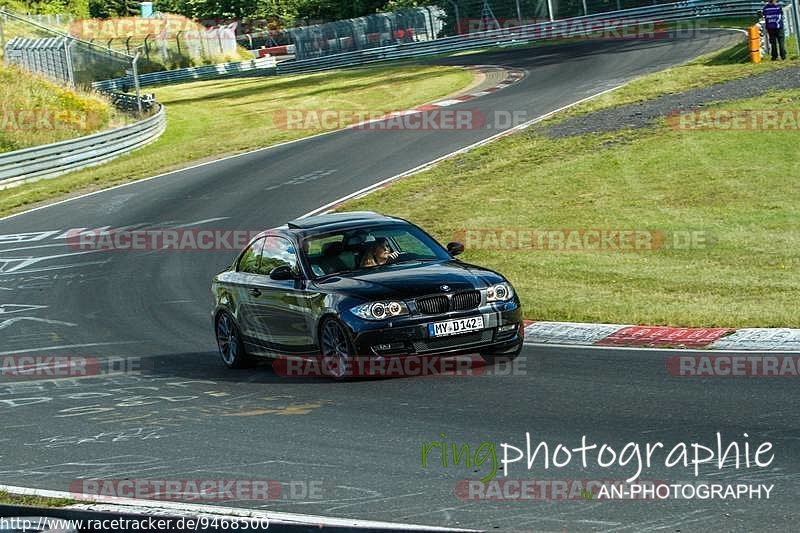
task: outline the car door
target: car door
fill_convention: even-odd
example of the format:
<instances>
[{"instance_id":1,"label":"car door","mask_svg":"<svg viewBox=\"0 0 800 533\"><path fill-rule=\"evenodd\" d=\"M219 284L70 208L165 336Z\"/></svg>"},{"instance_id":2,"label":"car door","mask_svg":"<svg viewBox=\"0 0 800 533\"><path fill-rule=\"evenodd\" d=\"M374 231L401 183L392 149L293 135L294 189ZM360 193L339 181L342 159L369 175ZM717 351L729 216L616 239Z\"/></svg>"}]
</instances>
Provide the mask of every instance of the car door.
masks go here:
<instances>
[{"instance_id":1,"label":"car door","mask_svg":"<svg viewBox=\"0 0 800 533\"><path fill-rule=\"evenodd\" d=\"M261 276L259 270L264 238L260 238L255 241L243 252L238 261L235 276L233 276L229 287L235 307L237 321L249 350L253 349L252 343L257 342L258 327L254 319L257 312L256 301L254 297L253 288L259 285Z\"/></svg>"},{"instance_id":2,"label":"car door","mask_svg":"<svg viewBox=\"0 0 800 533\"><path fill-rule=\"evenodd\" d=\"M262 247L258 278L248 291L253 305L252 319L256 337L265 351L273 355L299 355L313 350L312 330L313 322L309 305L309 295L306 290L306 282L303 278L295 246L289 239L278 236L267 236ZM292 273L293 279L273 279L270 275L275 268L288 266Z\"/></svg>"}]
</instances>

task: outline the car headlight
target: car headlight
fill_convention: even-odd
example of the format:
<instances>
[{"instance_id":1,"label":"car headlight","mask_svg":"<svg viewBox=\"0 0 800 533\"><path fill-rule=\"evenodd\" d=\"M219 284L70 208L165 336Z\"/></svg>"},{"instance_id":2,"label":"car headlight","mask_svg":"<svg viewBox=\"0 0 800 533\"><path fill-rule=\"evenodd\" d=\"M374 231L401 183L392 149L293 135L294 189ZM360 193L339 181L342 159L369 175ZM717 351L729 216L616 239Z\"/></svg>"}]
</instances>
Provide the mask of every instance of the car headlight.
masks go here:
<instances>
[{"instance_id":1,"label":"car headlight","mask_svg":"<svg viewBox=\"0 0 800 533\"><path fill-rule=\"evenodd\" d=\"M486 302L497 302L508 301L512 299L514 295L514 291L509 283L501 283L492 286L486 289Z\"/></svg>"},{"instance_id":2,"label":"car headlight","mask_svg":"<svg viewBox=\"0 0 800 533\"><path fill-rule=\"evenodd\" d=\"M351 309L351 312L362 319L371 320L382 320L390 318L409 314L408 308L404 302L398 301L381 301L362 304Z\"/></svg>"}]
</instances>

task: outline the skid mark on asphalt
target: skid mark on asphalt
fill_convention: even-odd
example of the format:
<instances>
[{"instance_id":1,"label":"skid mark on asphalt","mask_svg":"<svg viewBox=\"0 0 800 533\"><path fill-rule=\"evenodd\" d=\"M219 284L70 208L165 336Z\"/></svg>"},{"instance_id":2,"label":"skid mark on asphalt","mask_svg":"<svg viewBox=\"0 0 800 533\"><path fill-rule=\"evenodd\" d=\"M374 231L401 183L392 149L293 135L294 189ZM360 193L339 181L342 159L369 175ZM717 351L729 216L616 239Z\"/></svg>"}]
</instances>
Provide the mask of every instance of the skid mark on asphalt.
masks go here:
<instances>
[{"instance_id":1,"label":"skid mark on asphalt","mask_svg":"<svg viewBox=\"0 0 800 533\"><path fill-rule=\"evenodd\" d=\"M32 381L20 380L0 383L0 415L28 416L41 420L48 420L47 424L62 433L45 437L44 443L56 447L61 442L103 442L114 437L114 431L122 432L114 442L126 441L130 432L140 435L147 431L147 438L166 438L176 436L165 429L176 429L222 417L292 416L308 415L325 407L333 402L314 398L300 399L290 396L265 396L259 385L239 384L255 389L251 392L238 393L226 390L222 383L211 380L176 380L173 376L161 377L131 372L105 375L58 378ZM97 430L85 437L73 436L65 430L70 420L85 421L103 430ZM34 444L34 439L28 439L27 444Z\"/></svg>"},{"instance_id":2,"label":"skid mark on asphalt","mask_svg":"<svg viewBox=\"0 0 800 533\"><path fill-rule=\"evenodd\" d=\"M143 427L135 427L117 431L107 431L85 435L57 435L40 438L37 442L23 443L24 446L51 448L71 447L87 444L110 444L119 442L146 441L153 439L162 439L173 435L163 432L164 428L158 427L147 428Z\"/></svg>"},{"instance_id":3,"label":"skid mark on asphalt","mask_svg":"<svg viewBox=\"0 0 800 533\"><path fill-rule=\"evenodd\" d=\"M109 456L97 456L90 460L72 461L43 466L41 458L33 464L23 462L14 466L9 470L0 470L0 476L8 475L14 477L41 477L53 475L59 475L86 478L94 478L120 476L132 474L142 475L146 472L162 472L175 467L175 463L192 463L193 458L182 458L171 459L169 463L161 459L149 456L137 455L113 455Z\"/></svg>"},{"instance_id":4,"label":"skid mark on asphalt","mask_svg":"<svg viewBox=\"0 0 800 533\"><path fill-rule=\"evenodd\" d=\"M233 413L224 414L221 416L234 417L240 417L259 416L268 414L287 415L304 415L323 406L323 403L306 403L308 404L290 405L282 408L274 409L258 409Z\"/></svg>"}]
</instances>

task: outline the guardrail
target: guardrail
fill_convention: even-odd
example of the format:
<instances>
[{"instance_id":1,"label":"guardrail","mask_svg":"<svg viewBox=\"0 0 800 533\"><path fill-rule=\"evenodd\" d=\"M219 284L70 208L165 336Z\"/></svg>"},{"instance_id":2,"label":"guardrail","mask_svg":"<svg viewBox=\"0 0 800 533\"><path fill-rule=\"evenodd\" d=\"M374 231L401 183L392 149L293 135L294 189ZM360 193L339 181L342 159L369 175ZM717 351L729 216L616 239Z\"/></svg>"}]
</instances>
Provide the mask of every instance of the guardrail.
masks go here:
<instances>
[{"instance_id":1,"label":"guardrail","mask_svg":"<svg viewBox=\"0 0 800 533\"><path fill-rule=\"evenodd\" d=\"M276 66L276 60L272 57L264 57L240 62L233 62L197 67L192 67L138 75L140 87L176 83L193 80L230 76L242 73L252 73L265 70L267 74L273 74ZM132 76L126 76L92 83L93 88L103 91L121 90L126 91L134 88L134 80Z\"/></svg>"},{"instance_id":2,"label":"guardrail","mask_svg":"<svg viewBox=\"0 0 800 533\"><path fill-rule=\"evenodd\" d=\"M501 45L525 44L539 41L588 36L608 25L623 27L716 17L754 16L761 10L762 2L749 0L711 1L686 0L682 2L635 8L443 38L430 41L400 44L345 53L311 59L286 61L276 65L275 58L267 57L241 62L220 64L140 75L140 86L173 83L189 80L223 77L246 72L263 71L267 74L289 74L358 66L371 63L428 56ZM156 114L135 124L73 140L22 150L0 155L0 190L27 182L54 176L103 162L142 146L160 136L166 126L165 111L160 105ZM94 88L108 93L134 88L132 75L93 83ZM117 95L118 99L125 100L126 95Z\"/></svg>"},{"instance_id":3,"label":"guardrail","mask_svg":"<svg viewBox=\"0 0 800 533\"><path fill-rule=\"evenodd\" d=\"M442 38L430 41L408 43L337 54L312 59L283 61L277 65L277 74L290 74L356 66L383 61L421 57L501 45L525 44L544 40L587 36L603 29L603 25L610 26L615 24L627 27L639 24L665 23L691 19L750 16L754 18L763 6L763 2L744 0L720 1L709 1L687 0L687 1L614 11L558 20Z\"/></svg>"},{"instance_id":4,"label":"guardrail","mask_svg":"<svg viewBox=\"0 0 800 533\"><path fill-rule=\"evenodd\" d=\"M140 102L135 95L118 92L104 92L105 95L117 109L127 113L133 114L138 113L139 104L141 104L142 113L150 113L157 105L154 94L141 94Z\"/></svg>"},{"instance_id":5,"label":"guardrail","mask_svg":"<svg viewBox=\"0 0 800 533\"><path fill-rule=\"evenodd\" d=\"M156 103L159 107L155 114L138 122L111 130L61 142L0 154L0 190L9 188L37 180L54 177L68 172L102 163L141 147L158 138L163 132L166 126L165 108Z\"/></svg>"}]
</instances>

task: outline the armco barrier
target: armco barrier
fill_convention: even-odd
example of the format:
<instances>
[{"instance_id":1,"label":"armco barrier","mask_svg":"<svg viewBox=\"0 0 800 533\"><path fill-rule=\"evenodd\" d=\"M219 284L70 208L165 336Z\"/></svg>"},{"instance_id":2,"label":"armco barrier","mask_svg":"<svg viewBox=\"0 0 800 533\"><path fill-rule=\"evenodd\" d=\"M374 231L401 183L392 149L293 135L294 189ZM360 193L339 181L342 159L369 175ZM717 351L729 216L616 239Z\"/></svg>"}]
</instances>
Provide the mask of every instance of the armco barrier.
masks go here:
<instances>
[{"instance_id":1,"label":"armco barrier","mask_svg":"<svg viewBox=\"0 0 800 533\"><path fill-rule=\"evenodd\" d=\"M693 19L728 17L754 17L763 6L763 2L746 0L712 1L687 0L680 2L620 10L514 27L467 34L420 42L408 43L330 55L312 59L283 61L277 65L277 74L290 74L356 66L377 62L421 57L501 45L525 44L553 39L589 36L610 25L632 26L638 23L647 24L665 23Z\"/></svg>"},{"instance_id":2,"label":"armco barrier","mask_svg":"<svg viewBox=\"0 0 800 533\"><path fill-rule=\"evenodd\" d=\"M166 126L166 117L164 107L159 105L157 112L151 116L135 123L111 130L57 143L0 154L0 190L20 185L29 182L52 177L71 171L95 165L125 154L154 140L162 134Z\"/></svg>"},{"instance_id":3,"label":"armco barrier","mask_svg":"<svg viewBox=\"0 0 800 533\"><path fill-rule=\"evenodd\" d=\"M746 0L714 1L685 0L680 2L614 11L585 16L443 38L429 41L407 43L338 54L311 59L285 61L279 64L270 56L242 62L228 63L139 75L141 86L174 83L188 80L224 77L246 72L261 71L265 74L289 74L350 67L379 62L428 56L501 45L524 44L556 38L590 36L606 24L628 26L639 24L652 24L695 19L725 17L755 17L762 7L762 2ZM161 106L155 115L136 124L77 139L0 155L0 190L29 181L55 176L73 170L100 163L139 147L157 138L163 131L166 125L164 110ZM92 83L95 89L105 92L133 89L133 77L124 77ZM569 28L569 35L562 35L559 28Z\"/></svg>"},{"instance_id":4,"label":"armco barrier","mask_svg":"<svg viewBox=\"0 0 800 533\"><path fill-rule=\"evenodd\" d=\"M267 74L274 74L276 60L272 57L264 57L246 61L225 63L143 74L139 75L139 87L176 83L193 80L230 76L242 73L253 73L261 71ZM128 91L134 88L133 76L111 79L92 83L93 88L102 91L110 91L119 90Z\"/></svg>"}]
</instances>

